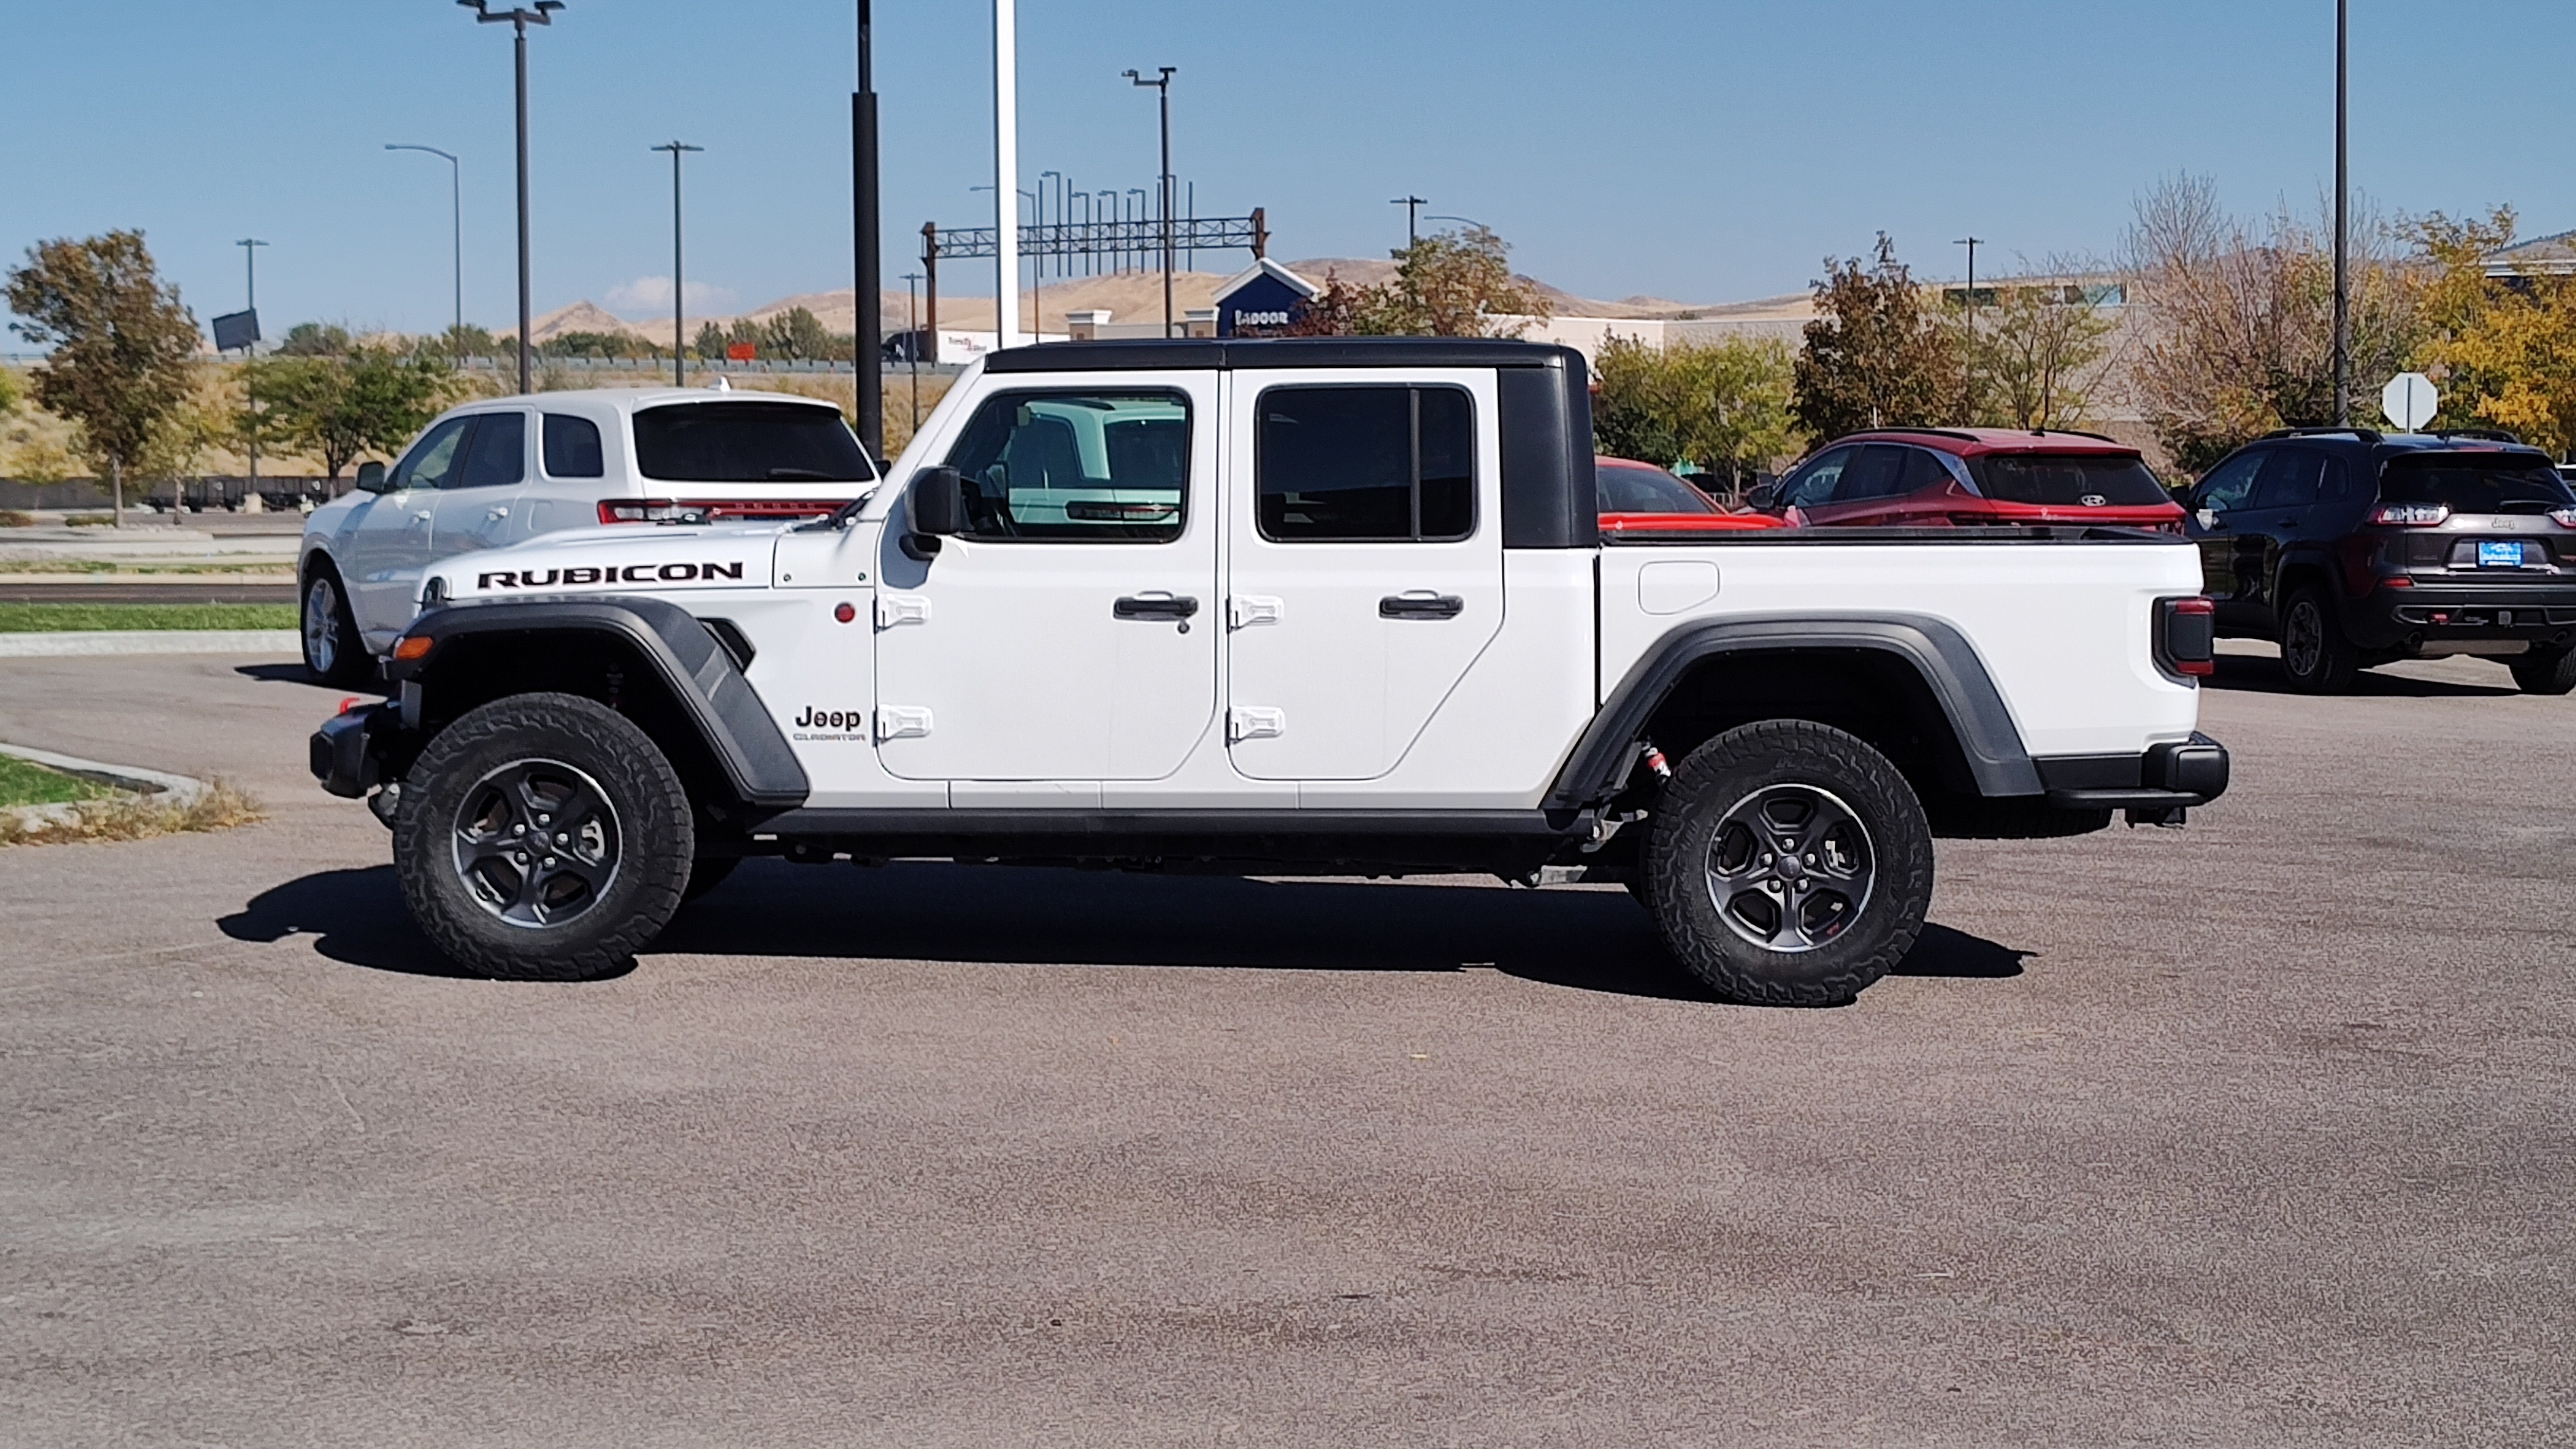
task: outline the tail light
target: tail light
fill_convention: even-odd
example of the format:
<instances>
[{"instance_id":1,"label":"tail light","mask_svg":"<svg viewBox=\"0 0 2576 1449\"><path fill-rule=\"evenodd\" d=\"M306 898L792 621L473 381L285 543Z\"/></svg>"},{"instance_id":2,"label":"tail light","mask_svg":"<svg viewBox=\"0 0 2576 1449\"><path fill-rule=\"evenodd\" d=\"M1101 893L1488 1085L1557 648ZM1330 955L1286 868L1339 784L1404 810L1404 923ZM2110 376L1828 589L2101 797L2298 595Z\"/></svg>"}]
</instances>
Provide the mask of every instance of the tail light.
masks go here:
<instances>
[{"instance_id":1,"label":"tail light","mask_svg":"<svg viewBox=\"0 0 2576 1449\"><path fill-rule=\"evenodd\" d=\"M683 504L669 499L603 499L597 506L598 519L602 525L647 523L658 524L699 524L707 521L706 509L701 505Z\"/></svg>"},{"instance_id":2,"label":"tail light","mask_svg":"<svg viewBox=\"0 0 2576 1449\"><path fill-rule=\"evenodd\" d=\"M2368 522L2374 525L2406 527L2428 527L2441 525L2450 517L2451 511L2447 505L2438 503L2381 503L2375 505L2368 516Z\"/></svg>"},{"instance_id":3,"label":"tail light","mask_svg":"<svg viewBox=\"0 0 2576 1449\"><path fill-rule=\"evenodd\" d=\"M2563 508L2550 511L2549 517L2561 527L2576 529L2576 508Z\"/></svg>"},{"instance_id":4,"label":"tail light","mask_svg":"<svg viewBox=\"0 0 2576 1449\"><path fill-rule=\"evenodd\" d=\"M2214 674L2214 601L2204 596L2167 597L2156 601L2154 646L2158 663L2173 674L2186 677L2206 677Z\"/></svg>"}]
</instances>

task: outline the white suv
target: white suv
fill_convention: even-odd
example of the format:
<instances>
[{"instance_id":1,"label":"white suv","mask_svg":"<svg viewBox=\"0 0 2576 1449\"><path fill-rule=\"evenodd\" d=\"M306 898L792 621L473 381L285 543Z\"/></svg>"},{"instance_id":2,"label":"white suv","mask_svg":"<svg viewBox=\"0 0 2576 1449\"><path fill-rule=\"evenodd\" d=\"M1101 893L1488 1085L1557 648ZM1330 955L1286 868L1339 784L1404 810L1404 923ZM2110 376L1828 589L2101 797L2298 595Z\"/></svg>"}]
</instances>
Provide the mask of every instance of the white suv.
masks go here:
<instances>
[{"instance_id":1,"label":"white suv","mask_svg":"<svg viewBox=\"0 0 2576 1449\"><path fill-rule=\"evenodd\" d=\"M390 470L375 461L360 465L355 491L315 511L307 521L299 556L302 644L306 664L322 682L352 687L373 680L375 659L414 620L423 570L454 555L572 529L723 519L792 519L827 515L875 484L878 472L833 403L785 394L672 389L562 391L477 402L452 410L432 423Z\"/></svg>"}]
</instances>

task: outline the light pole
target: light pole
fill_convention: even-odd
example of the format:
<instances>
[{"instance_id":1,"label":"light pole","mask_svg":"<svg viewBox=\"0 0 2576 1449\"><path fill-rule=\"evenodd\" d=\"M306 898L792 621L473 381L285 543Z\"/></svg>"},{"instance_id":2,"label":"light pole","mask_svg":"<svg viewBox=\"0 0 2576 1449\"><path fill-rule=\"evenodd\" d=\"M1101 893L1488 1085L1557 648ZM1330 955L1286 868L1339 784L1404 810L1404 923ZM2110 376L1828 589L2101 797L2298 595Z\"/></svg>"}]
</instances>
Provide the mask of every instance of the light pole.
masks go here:
<instances>
[{"instance_id":1,"label":"light pole","mask_svg":"<svg viewBox=\"0 0 2576 1449\"><path fill-rule=\"evenodd\" d=\"M458 5L475 10L479 23L513 23L516 102L518 312L517 354L519 393L531 392L531 284L529 231L529 188L526 31L529 24L550 25L552 12L564 8L566 0L535 0L533 8L515 8L499 14L487 10L488 0L457 0Z\"/></svg>"},{"instance_id":2,"label":"light pole","mask_svg":"<svg viewBox=\"0 0 2576 1449\"><path fill-rule=\"evenodd\" d=\"M684 326L684 295L682 233L682 153L702 152L704 148L675 140L648 149L659 152L669 152L672 160L673 192L673 233L674 267L672 279L674 295L674 387L685 387L685 364L686 336Z\"/></svg>"},{"instance_id":3,"label":"light pole","mask_svg":"<svg viewBox=\"0 0 2576 1449\"><path fill-rule=\"evenodd\" d=\"M1018 343L1018 272L1015 0L994 0L995 214L997 280L997 349L1006 349Z\"/></svg>"},{"instance_id":4,"label":"light pole","mask_svg":"<svg viewBox=\"0 0 2576 1449\"><path fill-rule=\"evenodd\" d=\"M2336 426L2350 426L2351 370L2349 319L2348 230L2348 117L2347 94L2348 58L2348 0L2336 0L2336 44L2335 149L2333 358Z\"/></svg>"},{"instance_id":5,"label":"light pole","mask_svg":"<svg viewBox=\"0 0 2576 1449\"><path fill-rule=\"evenodd\" d=\"M257 495L259 440L255 390L256 371L245 368L245 404L252 416L248 439L248 475L246 483L245 503ZM257 238L244 238L236 242L245 249L246 283L246 308L256 315L255 272L256 249L270 244ZM174 502L173 523L178 524L180 517L180 508ZM245 348L245 358L255 358L255 347ZM174 496L181 486L174 481Z\"/></svg>"},{"instance_id":6,"label":"light pole","mask_svg":"<svg viewBox=\"0 0 2576 1449\"><path fill-rule=\"evenodd\" d=\"M1046 256L1055 250L1048 243L1046 215L1046 177L1056 179L1059 199L1056 209L1056 226L1061 231L1065 218L1065 209L1061 200L1064 179L1062 173L1052 170L1040 172L1041 185L1039 189L1038 215L1037 219L1042 250L1037 266L1038 273L1042 279ZM1059 276L1064 273L1059 259Z\"/></svg>"},{"instance_id":7,"label":"light pole","mask_svg":"<svg viewBox=\"0 0 2576 1449\"><path fill-rule=\"evenodd\" d=\"M1130 188L1123 194L1128 198L1133 198L1133 208L1123 213L1123 218L1131 224L1143 219L1145 212L1146 193L1140 188ZM1122 250L1133 243L1132 229L1121 236ZM1142 260L1142 248L1136 248L1140 271Z\"/></svg>"},{"instance_id":8,"label":"light pole","mask_svg":"<svg viewBox=\"0 0 2576 1449\"><path fill-rule=\"evenodd\" d=\"M856 0L857 88L852 97L854 256L854 364L858 438L872 458L884 459L882 375L881 258L877 114L872 65L872 21L870 0Z\"/></svg>"},{"instance_id":9,"label":"light pole","mask_svg":"<svg viewBox=\"0 0 2576 1449\"><path fill-rule=\"evenodd\" d=\"M456 156L441 149L422 145L390 143L384 148L390 151L416 151L438 156L451 164L452 260L454 278L454 309L451 336L452 353L459 366L462 362L461 242L461 166Z\"/></svg>"},{"instance_id":10,"label":"light pole","mask_svg":"<svg viewBox=\"0 0 2576 1449\"><path fill-rule=\"evenodd\" d=\"M918 272L908 272L902 275L907 284L907 351L909 363L911 398L911 426L917 434L920 417L918 383L919 375L918 371L922 342L917 320L917 285L923 275Z\"/></svg>"},{"instance_id":11,"label":"light pole","mask_svg":"<svg viewBox=\"0 0 2576 1449\"><path fill-rule=\"evenodd\" d=\"M1423 198L1409 194L1408 196L1391 200L1389 204L1404 205L1408 210L1408 248L1418 243L1418 208L1428 202Z\"/></svg>"},{"instance_id":12,"label":"light pole","mask_svg":"<svg viewBox=\"0 0 2576 1449\"><path fill-rule=\"evenodd\" d=\"M1156 79L1145 79L1136 69L1123 72L1136 88L1156 88L1159 94L1161 159L1157 190L1161 237L1165 338L1171 337L1174 316L1173 297L1173 275L1174 253L1170 127L1170 86L1176 67L1162 66Z\"/></svg>"},{"instance_id":13,"label":"light pole","mask_svg":"<svg viewBox=\"0 0 2576 1449\"><path fill-rule=\"evenodd\" d=\"M1975 418L1975 313L1977 302L1974 261L1977 247L1985 240L1971 235L1953 242L1966 247L1967 269L1964 297L1967 344L1963 358L1966 388L1965 404L1969 411L1968 424L1973 425Z\"/></svg>"}]
</instances>

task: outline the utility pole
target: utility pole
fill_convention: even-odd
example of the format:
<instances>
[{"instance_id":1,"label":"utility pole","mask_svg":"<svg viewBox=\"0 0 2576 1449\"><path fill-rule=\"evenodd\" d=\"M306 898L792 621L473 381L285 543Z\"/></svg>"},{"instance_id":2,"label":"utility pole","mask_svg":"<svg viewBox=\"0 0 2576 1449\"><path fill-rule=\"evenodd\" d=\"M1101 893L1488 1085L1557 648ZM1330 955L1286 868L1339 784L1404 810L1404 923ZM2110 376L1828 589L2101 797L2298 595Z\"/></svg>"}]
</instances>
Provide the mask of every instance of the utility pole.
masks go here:
<instances>
[{"instance_id":1,"label":"utility pole","mask_svg":"<svg viewBox=\"0 0 2576 1449\"><path fill-rule=\"evenodd\" d=\"M1017 186L1015 0L994 0L995 210L997 276L997 350L1019 344Z\"/></svg>"},{"instance_id":2,"label":"utility pole","mask_svg":"<svg viewBox=\"0 0 2576 1449\"><path fill-rule=\"evenodd\" d=\"M2351 382L2348 251L2348 0L2336 0L2336 45L2334 255L2333 355L2336 426L2350 426Z\"/></svg>"},{"instance_id":3,"label":"utility pole","mask_svg":"<svg viewBox=\"0 0 2576 1449\"><path fill-rule=\"evenodd\" d=\"M675 140L649 149L656 151L667 151L671 155L673 171L673 233L674 267L672 279L674 292L674 386L686 387L685 376L686 335L684 324L684 290L682 234L682 153L702 152L704 148Z\"/></svg>"},{"instance_id":4,"label":"utility pole","mask_svg":"<svg viewBox=\"0 0 2576 1449\"><path fill-rule=\"evenodd\" d=\"M487 10L488 0L457 0L458 5L475 10L479 23L513 23L515 34L518 284L518 322L517 355L519 392L523 395L532 391L531 286L529 230L529 168L527 90L527 28L529 24L550 25L552 12L565 8L565 0L535 0L533 8L516 8L500 14Z\"/></svg>"},{"instance_id":5,"label":"utility pole","mask_svg":"<svg viewBox=\"0 0 2576 1449\"><path fill-rule=\"evenodd\" d=\"M909 362L911 398L911 427L917 433L920 420L919 393L918 384L922 336L918 326L916 284L922 279L922 272L908 272L902 275L907 284L907 350Z\"/></svg>"},{"instance_id":6,"label":"utility pole","mask_svg":"<svg viewBox=\"0 0 2576 1449\"><path fill-rule=\"evenodd\" d=\"M1971 235L1953 242L1965 246L1967 251L1967 277L1964 295L1967 345L1963 357L1966 387L1965 405L1968 411L1967 424L1974 424L1976 410L1975 313L1977 302L1974 265L1977 246L1984 240Z\"/></svg>"},{"instance_id":7,"label":"utility pole","mask_svg":"<svg viewBox=\"0 0 2576 1449\"><path fill-rule=\"evenodd\" d=\"M1404 205L1408 210L1408 249L1418 243L1418 229L1419 207L1427 203L1425 199L1409 194L1407 197L1392 199L1389 204Z\"/></svg>"},{"instance_id":8,"label":"utility pole","mask_svg":"<svg viewBox=\"0 0 2576 1449\"><path fill-rule=\"evenodd\" d=\"M249 507L249 500L258 496L259 435L255 393L255 371L245 367L246 405L252 414L248 440L248 473L244 502L245 508ZM245 238L236 242L245 249L246 283L246 308L256 317L255 273L256 248L270 245L265 240ZM255 360L255 347L245 348L245 360ZM173 523L178 524L181 516L179 507L174 502ZM180 485L174 481L174 498Z\"/></svg>"},{"instance_id":9,"label":"utility pole","mask_svg":"<svg viewBox=\"0 0 2576 1449\"><path fill-rule=\"evenodd\" d=\"M388 143L385 148L390 151L419 151L445 159L451 165L451 208L454 305L451 347L454 362L461 369L463 361L461 263L461 167L456 156L441 149L422 145Z\"/></svg>"},{"instance_id":10,"label":"utility pole","mask_svg":"<svg viewBox=\"0 0 2576 1449\"><path fill-rule=\"evenodd\" d=\"M856 0L857 88L852 97L854 257L854 362L858 438L872 459L884 460L881 288L881 240L877 98L873 88L871 0Z\"/></svg>"},{"instance_id":11,"label":"utility pole","mask_svg":"<svg viewBox=\"0 0 2576 1449\"><path fill-rule=\"evenodd\" d=\"M1170 86L1176 67L1162 66L1157 79L1148 80L1132 69L1123 73L1138 88L1156 88L1159 92L1161 159L1157 193L1162 257L1164 316L1164 337L1171 338L1174 319L1174 284L1175 240L1173 228L1173 197L1170 130Z\"/></svg>"}]
</instances>

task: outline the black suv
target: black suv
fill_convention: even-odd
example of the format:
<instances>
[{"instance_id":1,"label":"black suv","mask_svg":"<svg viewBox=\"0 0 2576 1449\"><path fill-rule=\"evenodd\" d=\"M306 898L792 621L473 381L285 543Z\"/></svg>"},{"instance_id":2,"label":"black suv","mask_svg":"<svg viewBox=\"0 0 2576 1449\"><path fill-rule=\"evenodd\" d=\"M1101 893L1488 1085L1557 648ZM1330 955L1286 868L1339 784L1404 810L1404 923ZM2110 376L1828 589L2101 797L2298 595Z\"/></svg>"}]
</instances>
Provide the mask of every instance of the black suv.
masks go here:
<instances>
[{"instance_id":1,"label":"black suv","mask_svg":"<svg viewBox=\"0 0 2576 1449\"><path fill-rule=\"evenodd\" d=\"M2356 669L2404 658L2466 653L2500 657L2525 692L2562 695L2576 687L2576 497L2545 454L2501 434L2386 435L2367 429L2298 429L2269 434L2223 459L2186 496L2187 530L2202 549L2205 593L2215 601L2219 635L2276 639L2292 686L2318 694L2346 690Z\"/></svg>"}]
</instances>

